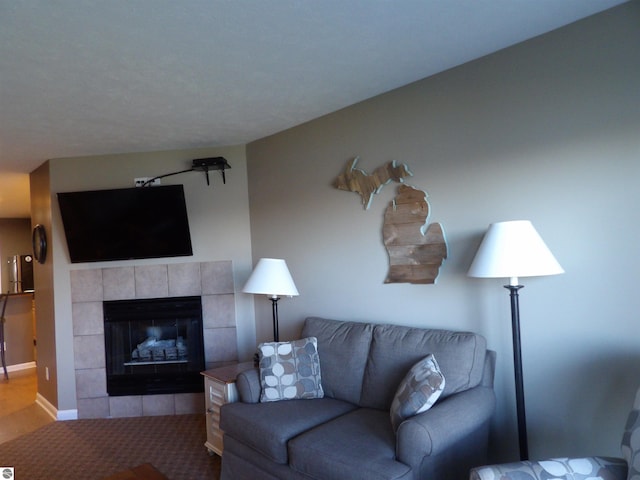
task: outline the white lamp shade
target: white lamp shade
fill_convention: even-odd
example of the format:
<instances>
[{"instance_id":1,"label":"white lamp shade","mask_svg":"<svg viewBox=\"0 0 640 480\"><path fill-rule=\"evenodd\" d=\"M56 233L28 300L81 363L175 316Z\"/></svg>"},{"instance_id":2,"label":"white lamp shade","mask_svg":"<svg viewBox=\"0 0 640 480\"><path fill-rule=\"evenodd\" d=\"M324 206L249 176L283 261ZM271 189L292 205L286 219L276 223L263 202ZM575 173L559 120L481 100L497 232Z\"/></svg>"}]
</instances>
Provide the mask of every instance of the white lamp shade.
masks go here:
<instances>
[{"instance_id":1,"label":"white lamp shade","mask_svg":"<svg viewBox=\"0 0 640 480\"><path fill-rule=\"evenodd\" d=\"M272 297L279 296L298 296L299 294L284 259L261 258L257 264L248 280L243 288L243 292L254 294L265 294Z\"/></svg>"},{"instance_id":2,"label":"white lamp shade","mask_svg":"<svg viewBox=\"0 0 640 480\"><path fill-rule=\"evenodd\" d=\"M560 274L564 271L533 226L530 221L508 221L491 224L485 235L468 272L468 276L484 278L511 278L517 281L517 277L542 276Z\"/></svg>"}]
</instances>

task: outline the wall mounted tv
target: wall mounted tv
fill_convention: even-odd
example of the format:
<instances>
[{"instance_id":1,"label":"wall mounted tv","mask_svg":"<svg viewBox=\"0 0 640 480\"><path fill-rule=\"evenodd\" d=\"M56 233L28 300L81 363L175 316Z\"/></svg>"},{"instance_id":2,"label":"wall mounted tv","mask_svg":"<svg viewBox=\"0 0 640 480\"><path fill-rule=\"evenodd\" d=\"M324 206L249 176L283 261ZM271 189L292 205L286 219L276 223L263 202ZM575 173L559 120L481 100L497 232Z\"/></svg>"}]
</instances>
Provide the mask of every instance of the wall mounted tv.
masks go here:
<instances>
[{"instance_id":1,"label":"wall mounted tv","mask_svg":"<svg viewBox=\"0 0 640 480\"><path fill-rule=\"evenodd\" d=\"M71 263L108 261L183 256L193 255L183 185L169 185L163 186L57 193Z\"/></svg>"}]
</instances>

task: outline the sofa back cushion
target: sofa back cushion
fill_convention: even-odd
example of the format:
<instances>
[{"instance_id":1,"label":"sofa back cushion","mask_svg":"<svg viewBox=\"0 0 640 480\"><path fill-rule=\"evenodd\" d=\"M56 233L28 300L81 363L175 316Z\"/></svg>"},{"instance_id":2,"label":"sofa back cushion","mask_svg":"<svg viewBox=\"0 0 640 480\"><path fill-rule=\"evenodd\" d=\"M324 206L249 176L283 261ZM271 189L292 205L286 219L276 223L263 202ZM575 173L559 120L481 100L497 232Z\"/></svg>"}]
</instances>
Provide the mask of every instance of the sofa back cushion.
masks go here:
<instances>
[{"instance_id":1,"label":"sofa back cushion","mask_svg":"<svg viewBox=\"0 0 640 480\"><path fill-rule=\"evenodd\" d=\"M347 322L312 317L306 319L302 332L302 337L316 337L322 377L322 387L326 396L358 404L360 399L363 379L373 332L373 325L365 323Z\"/></svg>"},{"instance_id":2,"label":"sofa back cushion","mask_svg":"<svg viewBox=\"0 0 640 480\"><path fill-rule=\"evenodd\" d=\"M388 410L391 405L396 389L406 374L416 362L429 354L434 354L446 382L441 398L480 385L484 367L486 351L486 340L481 336L473 333L431 329L422 329L391 325L375 325L363 381L361 397L359 404L364 407ZM323 380L326 372L323 368ZM320 357L322 363L322 351Z\"/></svg>"}]
</instances>

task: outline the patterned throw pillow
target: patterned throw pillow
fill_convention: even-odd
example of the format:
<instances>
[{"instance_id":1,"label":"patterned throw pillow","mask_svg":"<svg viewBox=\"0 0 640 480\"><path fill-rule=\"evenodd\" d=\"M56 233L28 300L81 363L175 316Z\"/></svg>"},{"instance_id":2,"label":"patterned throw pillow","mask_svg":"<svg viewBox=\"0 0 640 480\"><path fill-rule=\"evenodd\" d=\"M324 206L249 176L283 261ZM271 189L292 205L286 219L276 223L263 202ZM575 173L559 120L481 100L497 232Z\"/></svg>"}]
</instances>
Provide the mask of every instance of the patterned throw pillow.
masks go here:
<instances>
[{"instance_id":1,"label":"patterned throw pillow","mask_svg":"<svg viewBox=\"0 0 640 480\"><path fill-rule=\"evenodd\" d=\"M635 401L631 412L628 417L622 441L622 453L628 465L628 480L640 480L640 388L636 394Z\"/></svg>"},{"instance_id":2,"label":"patterned throw pillow","mask_svg":"<svg viewBox=\"0 0 640 480\"><path fill-rule=\"evenodd\" d=\"M434 356L429 354L413 366L401 382L397 390L390 409L391 422L395 432L405 419L427 410L433 405L440 396L445 386L445 379L441 372Z\"/></svg>"},{"instance_id":3,"label":"patterned throw pillow","mask_svg":"<svg viewBox=\"0 0 640 480\"><path fill-rule=\"evenodd\" d=\"M611 480L624 478L626 470L626 464L622 459L607 457L568 458L557 458L541 461L525 461L495 465L491 465L473 468L470 473L470 480L586 480Z\"/></svg>"},{"instance_id":4,"label":"patterned throw pillow","mask_svg":"<svg viewBox=\"0 0 640 480\"><path fill-rule=\"evenodd\" d=\"M321 377L316 336L288 342L273 342L263 343L258 346L261 387L260 402L268 402L281 400L322 398L324 394L321 383Z\"/></svg>"}]
</instances>

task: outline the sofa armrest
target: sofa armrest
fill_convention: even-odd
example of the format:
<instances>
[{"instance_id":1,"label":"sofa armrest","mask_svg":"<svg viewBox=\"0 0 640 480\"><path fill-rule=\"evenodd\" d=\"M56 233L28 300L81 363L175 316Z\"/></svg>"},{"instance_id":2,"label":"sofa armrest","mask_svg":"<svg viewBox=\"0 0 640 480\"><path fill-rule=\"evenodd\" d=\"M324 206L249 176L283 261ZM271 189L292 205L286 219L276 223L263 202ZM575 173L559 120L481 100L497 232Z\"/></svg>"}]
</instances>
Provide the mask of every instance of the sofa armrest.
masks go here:
<instances>
[{"instance_id":1,"label":"sofa armrest","mask_svg":"<svg viewBox=\"0 0 640 480\"><path fill-rule=\"evenodd\" d=\"M496 352L492 350L486 350L485 363L481 384L483 386L493 388L494 386L494 382L496 363Z\"/></svg>"},{"instance_id":2,"label":"sofa armrest","mask_svg":"<svg viewBox=\"0 0 640 480\"><path fill-rule=\"evenodd\" d=\"M244 403L258 403L260 399L261 389L261 384L259 376L259 368L252 368L239 374L236 379L236 387L238 391L240 401Z\"/></svg>"},{"instance_id":3,"label":"sofa armrest","mask_svg":"<svg viewBox=\"0 0 640 480\"><path fill-rule=\"evenodd\" d=\"M396 455L397 459L413 467L419 465L426 456L434 456L461 442L479 429L486 428L488 434L488 423L495 409L495 392L490 388L480 386L452 395L441 401L425 412L409 418L402 423L398 429L396 437Z\"/></svg>"},{"instance_id":4,"label":"sofa armrest","mask_svg":"<svg viewBox=\"0 0 640 480\"><path fill-rule=\"evenodd\" d=\"M533 480L543 480L551 478L558 479L574 479L581 478L592 480L627 480L627 463L622 459L603 457L588 457L586 458L559 458L540 461L525 461L473 468L470 473L470 480L518 479L525 478Z\"/></svg>"}]
</instances>

